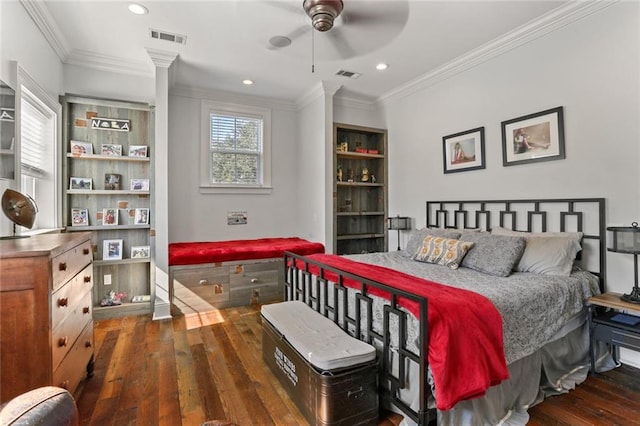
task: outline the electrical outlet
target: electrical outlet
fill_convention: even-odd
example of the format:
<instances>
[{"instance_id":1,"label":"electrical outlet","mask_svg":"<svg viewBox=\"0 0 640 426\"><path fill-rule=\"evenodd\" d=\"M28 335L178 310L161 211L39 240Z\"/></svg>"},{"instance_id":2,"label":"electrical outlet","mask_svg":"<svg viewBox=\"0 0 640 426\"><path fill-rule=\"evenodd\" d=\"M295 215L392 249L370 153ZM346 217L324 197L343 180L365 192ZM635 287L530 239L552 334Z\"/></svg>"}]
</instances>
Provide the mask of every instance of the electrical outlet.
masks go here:
<instances>
[{"instance_id":1,"label":"electrical outlet","mask_svg":"<svg viewBox=\"0 0 640 426\"><path fill-rule=\"evenodd\" d=\"M103 284L106 285L111 285L112 283L112 278L111 274L106 274L104 275Z\"/></svg>"}]
</instances>

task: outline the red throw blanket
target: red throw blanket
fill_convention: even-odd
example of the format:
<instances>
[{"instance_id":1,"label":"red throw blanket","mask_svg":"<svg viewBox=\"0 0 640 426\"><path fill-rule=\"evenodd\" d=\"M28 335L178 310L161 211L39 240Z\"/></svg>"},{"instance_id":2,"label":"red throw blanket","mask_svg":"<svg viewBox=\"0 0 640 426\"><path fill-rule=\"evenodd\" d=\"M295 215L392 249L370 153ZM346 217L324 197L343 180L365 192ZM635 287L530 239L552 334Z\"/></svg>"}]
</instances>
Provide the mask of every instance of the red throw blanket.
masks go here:
<instances>
[{"instance_id":1,"label":"red throw blanket","mask_svg":"<svg viewBox=\"0 0 640 426\"><path fill-rule=\"evenodd\" d=\"M502 322L501 316L490 300L477 293L440 284L384 267L357 262L336 255L312 254L308 258L365 278L383 283L391 287L420 295L428 298L428 360L434 380L436 396L436 407L440 410L449 410L459 401L483 396L488 388L501 382L509 377L504 354ZM400 299L399 304L411 312L414 316L419 317L418 304L407 299ZM370 288L368 293L389 299L388 293L381 290ZM344 285L359 289L361 285L351 280L345 280ZM337 277L325 270L325 278L335 282ZM310 265L310 273L319 274L318 270Z\"/></svg>"},{"instance_id":2,"label":"red throw blanket","mask_svg":"<svg viewBox=\"0 0 640 426\"><path fill-rule=\"evenodd\" d=\"M324 244L312 242L296 237L286 238L269 238L242 240L234 240L211 242L181 242L169 244L169 266L199 264L258 259L282 258L286 250L301 255L307 255L315 253L324 253Z\"/></svg>"}]
</instances>

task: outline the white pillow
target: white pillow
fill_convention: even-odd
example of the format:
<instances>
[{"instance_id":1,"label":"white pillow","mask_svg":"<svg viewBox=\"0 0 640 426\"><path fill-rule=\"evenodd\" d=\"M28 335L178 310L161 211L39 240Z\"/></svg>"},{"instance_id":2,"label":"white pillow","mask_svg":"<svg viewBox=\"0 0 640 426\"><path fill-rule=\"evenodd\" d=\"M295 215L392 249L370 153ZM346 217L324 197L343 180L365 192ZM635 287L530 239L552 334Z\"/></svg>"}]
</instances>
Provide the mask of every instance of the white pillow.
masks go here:
<instances>
[{"instance_id":1,"label":"white pillow","mask_svg":"<svg viewBox=\"0 0 640 426\"><path fill-rule=\"evenodd\" d=\"M580 245L583 237L583 232L530 232L516 231L509 229L497 226L492 228L491 231L492 234L496 235L519 236L527 238L534 237L562 237L570 239L575 241Z\"/></svg>"},{"instance_id":2,"label":"white pillow","mask_svg":"<svg viewBox=\"0 0 640 426\"><path fill-rule=\"evenodd\" d=\"M528 272L551 275L569 276L572 270L576 255L580 251L581 247L574 239L559 237L541 237L531 236L527 238L525 249L517 266L516 270L520 272Z\"/></svg>"}]
</instances>

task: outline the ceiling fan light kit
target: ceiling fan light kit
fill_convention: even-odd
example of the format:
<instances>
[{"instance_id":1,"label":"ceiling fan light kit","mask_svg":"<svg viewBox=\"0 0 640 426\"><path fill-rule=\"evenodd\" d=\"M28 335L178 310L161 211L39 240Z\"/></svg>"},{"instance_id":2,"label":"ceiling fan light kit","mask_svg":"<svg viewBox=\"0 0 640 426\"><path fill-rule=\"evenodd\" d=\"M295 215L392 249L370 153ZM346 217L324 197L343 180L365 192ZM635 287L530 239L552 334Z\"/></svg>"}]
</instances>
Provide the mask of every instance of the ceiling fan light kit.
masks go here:
<instances>
[{"instance_id":1,"label":"ceiling fan light kit","mask_svg":"<svg viewBox=\"0 0 640 426\"><path fill-rule=\"evenodd\" d=\"M343 4L342 0L304 0L303 4L303 8L307 14L312 20L312 24L313 28L321 32L325 32L333 28L334 20L339 16L343 9Z\"/></svg>"}]
</instances>

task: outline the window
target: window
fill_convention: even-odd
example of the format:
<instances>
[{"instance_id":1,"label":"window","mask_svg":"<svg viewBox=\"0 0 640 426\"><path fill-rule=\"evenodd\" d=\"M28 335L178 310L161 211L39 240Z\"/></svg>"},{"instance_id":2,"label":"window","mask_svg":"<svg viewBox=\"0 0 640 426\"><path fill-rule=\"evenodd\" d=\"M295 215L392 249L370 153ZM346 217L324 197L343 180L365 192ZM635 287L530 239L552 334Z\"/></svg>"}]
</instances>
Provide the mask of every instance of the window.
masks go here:
<instances>
[{"instance_id":1,"label":"window","mask_svg":"<svg viewBox=\"0 0 640 426\"><path fill-rule=\"evenodd\" d=\"M202 101L203 140L201 172L201 192L243 192L266 193L270 192L270 110L267 109L207 101Z\"/></svg>"},{"instance_id":2,"label":"window","mask_svg":"<svg viewBox=\"0 0 640 426\"><path fill-rule=\"evenodd\" d=\"M38 211L32 231L53 229L58 227L58 179L56 159L57 147L57 111L50 104L57 106L26 74L19 74L23 82L20 86L19 102L20 114L19 118L20 134L19 160L20 166L19 184L21 192L26 193L34 199L38 207ZM26 228L22 233L31 233Z\"/></svg>"}]
</instances>

